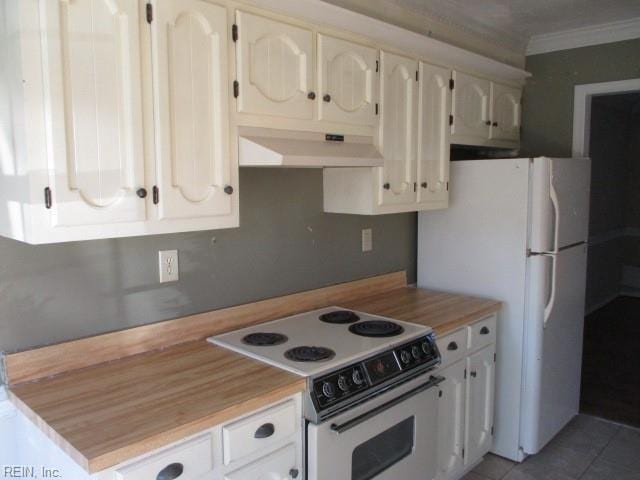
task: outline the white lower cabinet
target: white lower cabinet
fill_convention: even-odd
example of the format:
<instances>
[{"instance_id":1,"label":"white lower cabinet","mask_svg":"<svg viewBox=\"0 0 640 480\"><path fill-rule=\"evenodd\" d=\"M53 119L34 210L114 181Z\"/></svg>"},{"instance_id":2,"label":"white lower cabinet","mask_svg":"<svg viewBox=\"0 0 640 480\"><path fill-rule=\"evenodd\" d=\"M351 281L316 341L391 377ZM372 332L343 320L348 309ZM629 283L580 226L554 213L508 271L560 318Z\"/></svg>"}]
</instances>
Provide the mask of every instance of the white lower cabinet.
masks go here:
<instances>
[{"instance_id":1,"label":"white lower cabinet","mask_svg":"<svg viewBox=\"0 0 640 480\"><path fill-rule=\"evenodd\" d=\"M457 480L477 464L492 447L493 435L495 367L495 339L496 317L495 315L474 323L466 328L460 329L438 339L438 344L443 360L441 368L437 373L446 379L440 386L438 414L438 462L435 480ZM477 333L486 331L489 333L481 334L482 342L477 341Z\"/></svg>"},{"instance_id":2,"label":"white lower cabinet","mask_svg":"<svg viewBox=\"0 0 640 480\"><path fill-rule=\"evenodd\" d=\"M285 480L301 478L300 468L296 466L296 447L293 443L279 450L246 466L224 476L224 480Z\"/></svg>"}]
</instances>

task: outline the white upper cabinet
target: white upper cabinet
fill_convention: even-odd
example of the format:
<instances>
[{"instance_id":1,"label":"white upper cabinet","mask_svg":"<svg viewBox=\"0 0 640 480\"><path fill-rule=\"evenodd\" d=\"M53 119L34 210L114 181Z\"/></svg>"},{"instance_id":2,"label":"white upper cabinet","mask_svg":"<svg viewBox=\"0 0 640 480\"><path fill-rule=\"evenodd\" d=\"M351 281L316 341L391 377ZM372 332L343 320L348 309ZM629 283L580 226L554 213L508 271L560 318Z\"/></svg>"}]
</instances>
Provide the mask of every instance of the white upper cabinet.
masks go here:
<instances>
[{"instance_id":1,"label":"white upper cabinet","mask_svg":"<svg viewBox=\"0 0 640 480\"><path fill-rule=\"evenodd\" d=\"M319 34L317 38L318 64L317 73L317 91L318 119L331 122L355 124L374 127L375 119L375 105L378 85L376 68L378 60L378 50L332 37Z\"/></svg>"},{"instance_id":2,"label":"white upper cabinet","mask_svg":"<svg viewBox=\"0 0 640 480\"><path fill-rule=\"evenodd\" d=\"M379 188L379 196L378 201L380 205L405 204L415 203L416 198L415 191L418 111L417 77L418 62L412 59L388 53L383 51L381 55L381 82L379 146L384 158L384 167L378 168Z\"/></svg>"},{"instance_id":3,"label":"white upper cabinet","mask_svg":"<svg viewBox=\"0 0 640 480\"><path fill-rule=\"evenodd\" d=\"M466 437L465 441L466 459L477 459L489 451L493 440L494 389L495 375L494 345L490 345L467 358L467 386Z\"/></svg>"},{"instance_id":4,"label":"white upper cabinet","mask_svg":"<svg viewBox=\"0 0 640 480\"><path fill-rule=\"evenodd\" d=\"M507 86L492 82L491 87L491 96L492 100L491 107L492 112L491 114L492 124L490 132L490 139L507 140L518 142L520 138L521 114L521 90L517 88Z\"/></svg>"},{"instance_id":5,"label":"white upper cabinet","mask_svg":"<svg viewBox=\"0 0 640 480\"><path fill-rule=\"evenodd\" d=\"M420 67L418 139L417 202L425 204L429 204L435 207L446 207L448 203L448 198L450 147L450 129L449 125L450 107L450 86L451 70L420 62Z\"/></svg>"},{"instance_id":6,"label":"white upper cabinet","mask_svg":"<svg viewBox=\"0 0 640 480\"><path fill-rule=\"evenodd\" d=\"M193 218L232 214L232 195L235 187L232 183L231 171L235 164L229 155L228 103L228 53L227 12L225 8L200 0L164 0L157 3L155 18L152 24L154 74L157 87L155 91L156 171L158 192L154 192L160 219Z\"/></svg>"},{"instance_id":7,"label":"white upper cabinet","mask_svg":"<svg viewBox=\"0 0 640 480\"><path fill-rule=\"evenodd\" d=\"M236 47L237 63L237 79L239 86L237 107L239 112L302 119L312 119L314 107L313 95L313 34L310 30L238 10L236 16L238 31L238 38Z\"/></svg>"},{"instance_id":8,"label":"white upper cabinet","mask_svg":"<svg viewBox=\"0 0 640 480\"><path fill-rule=\"evenodd\" d=\"M41 2L41 43L43 50L44 108L49 171L49 194L51 202L50 226L55 227L138 221L146 220L146 203L143 190L137 191L144 187L144 169L139 39L141 21L137 4L128 0L79 0L73 1L47 0Z\"/></svg>"},{"instance_id":9,"label":"white upper cabinet","mask_svg":"<svg viewBox=\"0 0 640 480\"><path fill-rule=\"evenodd\" d=\"M490 123L490 81L454 71L453 78L455 84L452 106L453 124L451 130L453 143L483 144L489 136Z\"/></svg>"}]
</instances>

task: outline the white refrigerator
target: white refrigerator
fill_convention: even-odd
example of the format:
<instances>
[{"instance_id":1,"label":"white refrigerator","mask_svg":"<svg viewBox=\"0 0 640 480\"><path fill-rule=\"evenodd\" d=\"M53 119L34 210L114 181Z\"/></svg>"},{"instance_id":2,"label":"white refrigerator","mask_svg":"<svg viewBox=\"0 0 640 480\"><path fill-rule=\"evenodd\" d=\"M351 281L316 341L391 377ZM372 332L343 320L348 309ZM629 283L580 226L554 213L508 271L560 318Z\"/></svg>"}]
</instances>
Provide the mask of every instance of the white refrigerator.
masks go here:
<instances>
[{"instance_id":1,"label":"white refrigerator","mask_svg":"<svg viewBox=\"0 0 640 480\"><path fill-rule=\"evenodd\" d=\"M494 438L493 453L521 462L527 455L537 453L578 411L579 406L589 207L590 160L583 158L539 158L458 161L451 164L451 195L449 209L419 213L418 256L418 287L493 298L505 302L498 323Z\"/></svg>"}]
</instances>

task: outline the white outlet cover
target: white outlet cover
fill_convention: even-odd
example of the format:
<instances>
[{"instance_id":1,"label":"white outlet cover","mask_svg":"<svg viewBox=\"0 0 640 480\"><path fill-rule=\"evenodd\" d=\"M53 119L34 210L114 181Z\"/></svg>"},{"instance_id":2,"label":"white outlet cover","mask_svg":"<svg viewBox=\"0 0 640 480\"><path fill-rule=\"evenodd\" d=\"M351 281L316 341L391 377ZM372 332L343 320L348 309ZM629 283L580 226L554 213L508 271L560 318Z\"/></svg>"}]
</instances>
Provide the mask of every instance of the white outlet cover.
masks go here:
<instances>
[{"instance_id":1,"label":"white outlet cover","mask_svg":"<svg viewBox=\"0 0 640 480\"><path fill-rule=\"evenodd\" d=\"M166 250L164 251L159 251L159 279L160 283L164 283L176 281L179 279L179 275L178 250Z\"/></svg>"},{"instance_id":2,"label":"white outlet cover","mask_svg":"<svg viewBox=\"0 0 640 480\"><path fill-rule=\"evenodd\" d=\"M369 228L367 229L363 229L362 232L362 252L367 252L372 251L372 230L373 229Z\"/></svg>"}]
</instances>

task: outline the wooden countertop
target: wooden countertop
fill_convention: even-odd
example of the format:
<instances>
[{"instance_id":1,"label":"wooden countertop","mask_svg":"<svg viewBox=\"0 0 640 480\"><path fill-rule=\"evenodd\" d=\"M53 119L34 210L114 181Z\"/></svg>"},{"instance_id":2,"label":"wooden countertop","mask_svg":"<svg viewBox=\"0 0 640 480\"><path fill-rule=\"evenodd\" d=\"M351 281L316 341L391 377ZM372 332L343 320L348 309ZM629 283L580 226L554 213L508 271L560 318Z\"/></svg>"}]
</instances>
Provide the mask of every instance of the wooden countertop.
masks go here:
<instances>
[{"instance_id":1,"label":"wooden countertop","mask_svg":"<svg viewBox=\"0 0 640 480\"><path fill-rule=\"evenodd\" d=\"M93 473L113 466L304 390L305 382L303 378L210 344L203 340L196 340L83 368L35 381L11 385L9 394L14 403L71 457L88 471ZM327 297L323 301L358 310L431 326L437 334L441 335L498 311L501 304L496 301L404 287L348 299ZM96 340L78 341L73 354L80 355L84 344L94 345ZM290 307L294 312L300 302L293 302ZM229 319L227 329L235 329ZM92 355L88 347L83 354ZM238 322L237 328L247 325Z\"/></svg>"},{"instance_id":2,"label":"wooden countertop","mask_svg":"<svg viewBox=\"0 0 640 480\"><path fill-rule=\"evenodd\" d=\"M340 304L344 307L365 312L420 324L432 327L436 334L441 336L458 328L497 312L501 307L501 302L493 300L414 288L407 287Z\"/></svg>"},{"instance_id":3,"label":"wooden countertop","mask_svg":"<svg viewBox=\"0 0 640 480\"><path fill-rule=\"evenodd\" d=\"M91 473L110 467L269 404L305 389L305 382L303 378L202 341L184 344L66 373L48 379L12 386L8 393L14 403L51 438L78 463Z\"/></svg>"}]
</instances>

